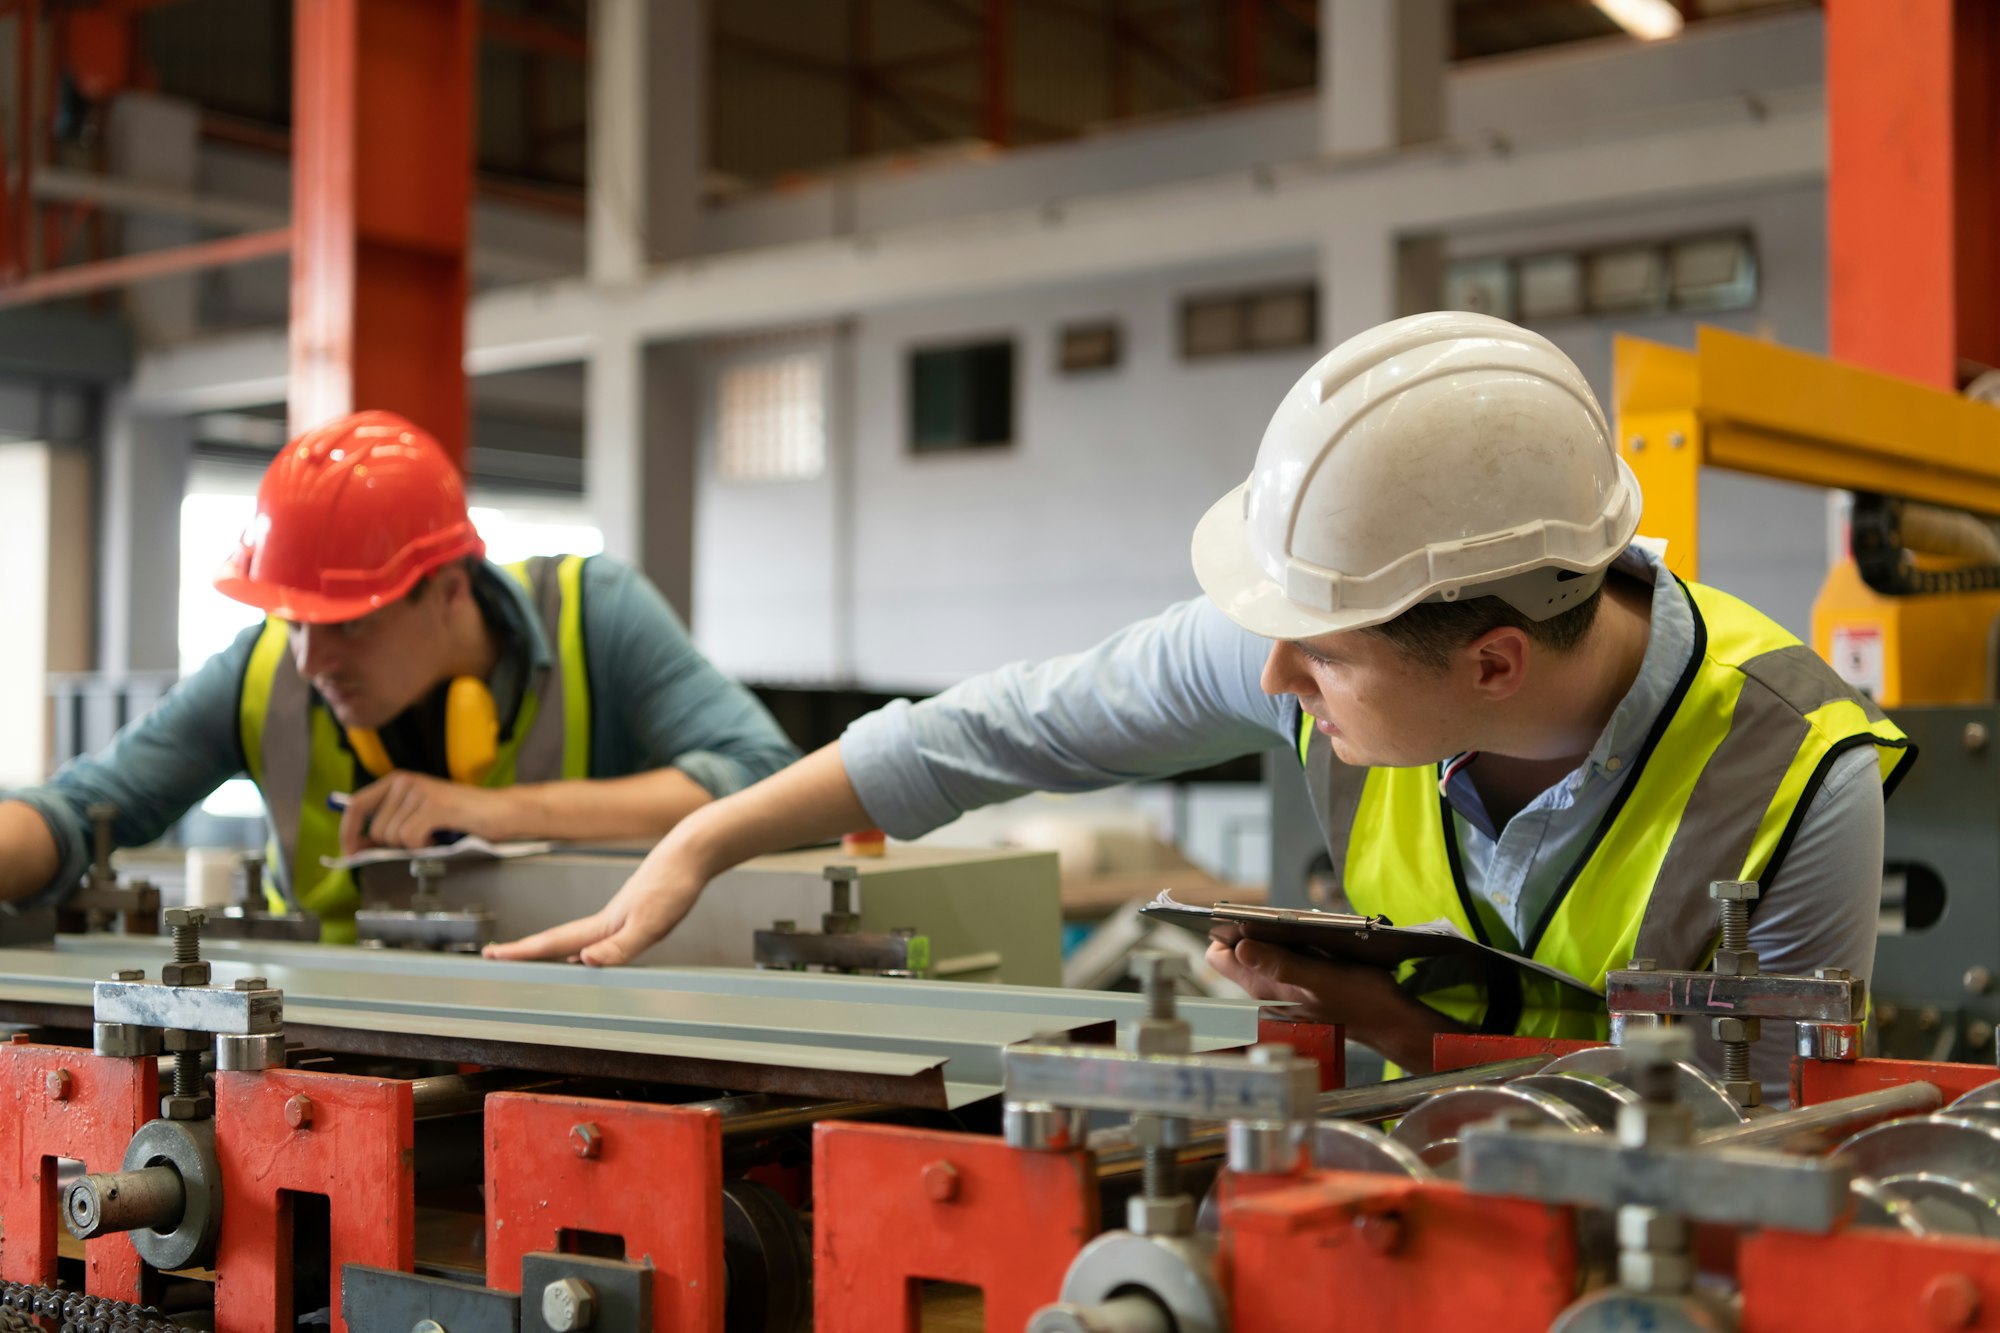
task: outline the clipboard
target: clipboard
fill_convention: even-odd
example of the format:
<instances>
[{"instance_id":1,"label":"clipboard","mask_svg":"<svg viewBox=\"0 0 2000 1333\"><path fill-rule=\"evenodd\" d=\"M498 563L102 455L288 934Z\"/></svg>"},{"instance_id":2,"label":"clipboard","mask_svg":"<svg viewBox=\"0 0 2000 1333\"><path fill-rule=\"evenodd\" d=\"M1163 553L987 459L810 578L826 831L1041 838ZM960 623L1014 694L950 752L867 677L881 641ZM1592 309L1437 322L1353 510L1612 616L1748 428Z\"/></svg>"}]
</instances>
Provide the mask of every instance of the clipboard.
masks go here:
<instances>
[{"instance_id":1,"label":"clipboard","mask_svg":"<svg viewBox=\"0 0 2000 1333\"><path fill-rule=\"evenodd\" d=\"M1142 917L1166 922L1233 945L1242 938L1337 961L1360 963L1391 969L1406 961L1445 957L1480 958L1488 967L1501 963L1539 973L1589 995L1602 994L1573 976L1540 961L1478 943L1444 921L1414 928L1395 927L1384 917L1222 903L1207 908L1176 902L1165 889L1155 900L1139 909Z\"/></svg>"}]
</instances>

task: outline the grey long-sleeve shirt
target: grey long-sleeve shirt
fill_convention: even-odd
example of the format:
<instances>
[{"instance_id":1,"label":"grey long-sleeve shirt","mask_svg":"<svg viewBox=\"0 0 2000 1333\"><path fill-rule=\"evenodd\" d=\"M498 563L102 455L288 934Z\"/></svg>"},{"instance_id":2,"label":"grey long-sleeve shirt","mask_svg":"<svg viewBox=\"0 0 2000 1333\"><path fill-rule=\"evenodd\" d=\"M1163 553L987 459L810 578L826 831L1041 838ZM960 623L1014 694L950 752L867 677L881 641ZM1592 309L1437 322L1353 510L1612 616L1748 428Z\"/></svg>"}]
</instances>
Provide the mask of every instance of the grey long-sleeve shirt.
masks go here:
<instances>
[{"instance_id":1,"label":"grey long-sleeve shirt","mask_svg":"<svg viewBox=\"0 0 2000 1333\"><path fill-rule=\"evenodd\" d=\"M1077 791L1163 777L1255 751L1296 745L1297 701L1263 694L1258 683L1269 642L1238 627L1203 598L1122 630L1091 650L1034 664L1015 664L972 679L916 706L901 701L855 722L841 739L844 763L869 816L893 836L915 837L977 807L1036 791ZM1693 614L1657 557L1635 545L1614 568L1654 585L1651 636L1639 675L1583 764L1496 830L1464 774L1448 784L1468 889L1487 898L1523 939L1629 773L1624 763L1649 731L1693 652ZM1779 874L1752 915L1751 941L1766 972L1809 973L1816 967L1844 967L1864 978L1872 972L1881 888L1883 795L1872 746L1839 757L1808 809ZM1753 1056L1770 1101L1785 1092L1791 1025L1773 1022ZM1719 1053L1698 1033L1704 1063L1719 1068Z\"/></svg>"},{"instance_id":2,"label":"grey long-sleeve shirt","mask_svg":"<svg viewBox=\"0 0 2000 1333\"><path fill-rule=\"evenodd\" d=\"M582 630L592 698L589 776L604 779L673 766L718 798L753 783L797 758L797 751L750 692L723 676L693 645L679 619L651 583L632 569L606 557L592 557L582 566ZM89 864L89 805L104 800L119 807L113 836L120 847L150 843L221 783L245 771L237 721L241 683L262 624L250 627L140 719L122 730L105 751L67 763L47 784L0 794L30 804L41 814L56 839L62 862L56 878L24 907L55 901L76 884ZM527 594L513 577L488 561L475 567L474 593L503 646L491 683L502 718L510 718L532 669L550 663L554 651Z\"/></svg>"}]
</instances>

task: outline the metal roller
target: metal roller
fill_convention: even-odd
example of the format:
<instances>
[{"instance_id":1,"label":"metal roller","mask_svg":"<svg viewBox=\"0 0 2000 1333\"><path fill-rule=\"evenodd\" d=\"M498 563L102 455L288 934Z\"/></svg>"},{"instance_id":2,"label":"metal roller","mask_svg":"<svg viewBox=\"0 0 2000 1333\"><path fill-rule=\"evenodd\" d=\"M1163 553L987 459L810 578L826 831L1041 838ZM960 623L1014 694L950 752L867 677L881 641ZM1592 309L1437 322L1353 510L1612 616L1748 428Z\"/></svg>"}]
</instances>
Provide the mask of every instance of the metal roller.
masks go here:
<instances>
[{"instance_id":1,"label":"metal roller","mask_svg":"<svg viewBox=\"0 0 2000 1333\"><path fill-rule=\"evenodd\" d=\"M1600 1130L1611 1131L1616 1127L1619 1107L1640 1100L1634 1090L1606 1076L1571 1070L1530 1075L1514 1080L1509 1086L1528 1088L1547 1093L1571 1105L1588 1117Z\"/></svg>"},{"instance_id":2,"label":"metal roller","mask_svg":"<svg viewBox=\"0 0 2000 1333\"><path fill-rule=\"evenodd\" d=\"M1408 1148L1440 1175L1453 1177L1462 1129L1504 1115L1524 1116L1542 1124L1588 1133L1599 1133L1596 1123L1573 1105L1543 1091L1509 1084L1495 1087L1467 1087L1440 1093L1412 1109L1389 1135L1390 1140Z\"/></svg>"},{"instance_id":3,"label":"metal roller","mask_svg":"<svg viewBox=\"0 0 2000 1333\"><path fill-rule=\"evenodd\" d=\"M1746 1118L1744 1111L1717 1080L1692 1063L1680 1062L1677 1083L1677 1098L1692 1110L1696 1132L1742 1124ZM1583 1073L1607 1078L1629 1087L1633 1085L1626 1054L1620 1047L1592 1047L1559 1057L1548 1064L1542 1073Z\"/></svg>"},{"instance_id":4,"label":"metal roller","mask_svg":"<svg viewBox=\"0 0 2000 1333\"><path fill-rule=\"evenodd\" d=\"M1323 1120L1315 1123L1313 1135L1314 1164L1317 1169L1407 1176L1414 1179L1431 1179L1436 1174L1413 1149L1369 1126L1341 1120Z\"/></svg>"},{"instance_id":5,"label":"metal roller","mask_svg":"<svg viewBox=\"0 0 2000 1333\"><path fill-rule=\"evenodd\" d=\"M1908 1204L1930 1230L1946 1234L2000 1237L2000 1124L1971 1117L1939 1114L1889 1121L1851 1136L1836 1149L1831 1160L1847 1165L1879 1188L1880 1193Z\"/></svg>"}]
</instances>

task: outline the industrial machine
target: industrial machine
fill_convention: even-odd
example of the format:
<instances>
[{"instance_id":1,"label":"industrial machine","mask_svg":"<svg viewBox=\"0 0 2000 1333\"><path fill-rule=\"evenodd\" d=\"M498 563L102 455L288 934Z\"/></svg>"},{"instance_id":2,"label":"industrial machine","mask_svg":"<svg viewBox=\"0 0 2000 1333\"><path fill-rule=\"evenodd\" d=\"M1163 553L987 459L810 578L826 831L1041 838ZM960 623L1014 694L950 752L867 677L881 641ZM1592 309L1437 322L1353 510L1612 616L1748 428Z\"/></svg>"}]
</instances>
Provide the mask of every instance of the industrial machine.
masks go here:
<instances>
[{"instance_id":1,"label":"industrial machine","mask_svg":"<svg viewBox=\"0 0 2000 1333\"><path fill-rule=\"evenodd\" d=\"M1181 956L1135 954L1136 995L765 968L599 970L251 939L205 940L200 909L168 908L168 938L101 933L0 955L0 1097L0 1329L264 1330L328 1324L362 1333L517 1333L521 1330L909 1330L937 1326L967 1287L983 1292L983 1328L1061 1333L1482 1328L1502 1330L1979 1328L2000 1308L2000 1069L1858 1058L1867 988L1848 975L1767 976L1740 940L1750 885L1716 885L1725 943L1711 971L1680 974L1637 961L1608 980L1619 1045L1471 1036L1438 1038L1433 1075L1347 1089L1341 1031L1272 1019L1250 1003L1179 999ZM1798 1034L1791 1109L1771 1111L1743 1069L1758 1026L1790 1022ZM1693 1029L1724 1043L1723 1080L1690 1063Z\"/></svg>"}]
</instances>

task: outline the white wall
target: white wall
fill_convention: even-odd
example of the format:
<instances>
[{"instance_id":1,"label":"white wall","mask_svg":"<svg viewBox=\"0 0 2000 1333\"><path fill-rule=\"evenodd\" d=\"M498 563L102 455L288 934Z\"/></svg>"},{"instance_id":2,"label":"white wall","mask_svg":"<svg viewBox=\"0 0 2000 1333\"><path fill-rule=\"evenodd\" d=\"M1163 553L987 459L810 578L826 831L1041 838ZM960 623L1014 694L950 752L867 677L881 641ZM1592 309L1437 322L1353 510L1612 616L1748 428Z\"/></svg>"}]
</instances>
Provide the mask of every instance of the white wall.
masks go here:
<instances>
[{"instance_id":1,"label":"white wall","mask_svg":"<svg viewBox=\"0 0 2000 1333\"><path fill-rule=\"evenodd\" d=\"M52 718L47 692L47 673L88 670L90 489L88 461L81 452L34 442L0 443L0 568L7 569L3 605L8 639L0 655L0 788L37 783L47 775L52 742Z\"/></svg>"}]
</instances>

